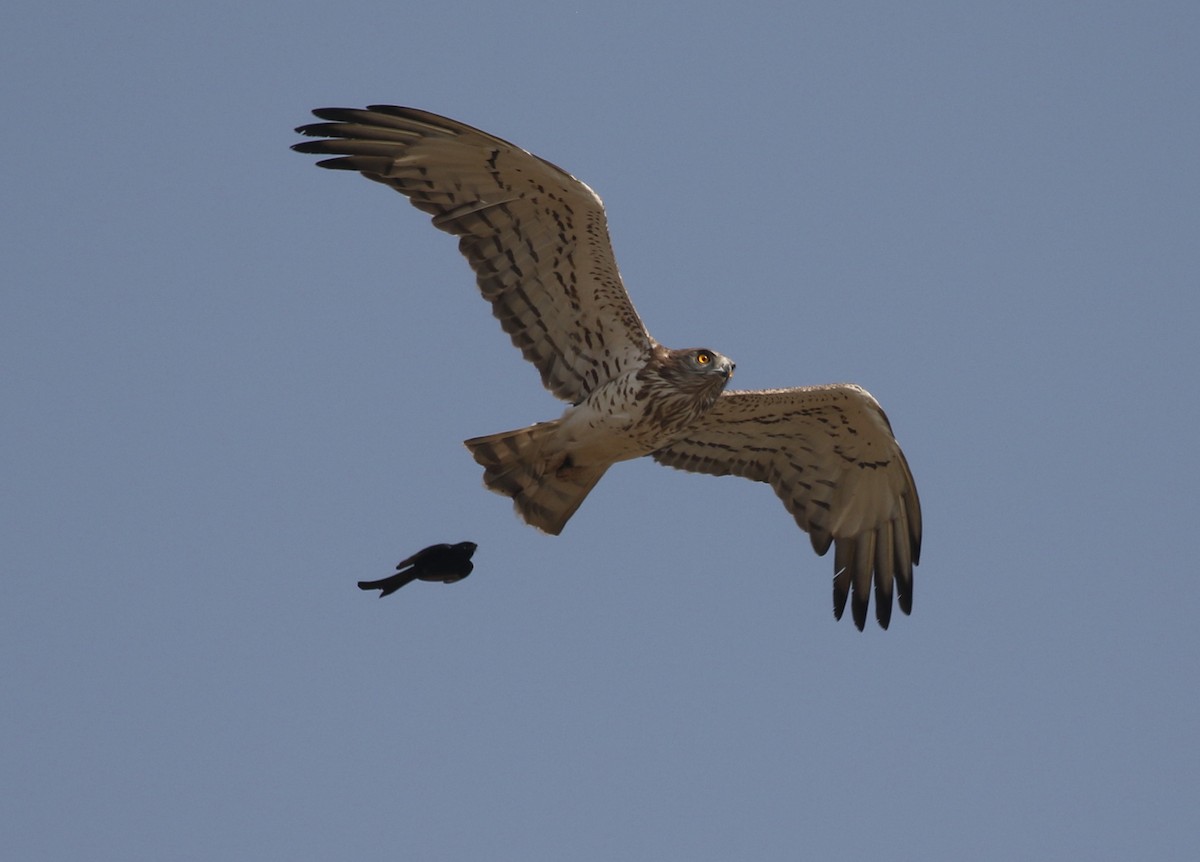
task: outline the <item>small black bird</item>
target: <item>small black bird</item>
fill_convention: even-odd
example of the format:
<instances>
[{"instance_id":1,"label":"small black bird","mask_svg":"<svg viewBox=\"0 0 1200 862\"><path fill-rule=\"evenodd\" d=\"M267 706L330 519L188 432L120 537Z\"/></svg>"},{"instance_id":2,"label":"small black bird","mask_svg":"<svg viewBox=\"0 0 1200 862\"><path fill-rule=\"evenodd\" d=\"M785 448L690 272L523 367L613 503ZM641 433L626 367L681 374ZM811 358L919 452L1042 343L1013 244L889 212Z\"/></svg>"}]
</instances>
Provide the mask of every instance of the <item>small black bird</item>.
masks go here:
<instances>
[{"instance_id":1,"label":"small black bird","mask_svg":"<svg viewBox=\"0 0 1200 862\"><path fill-rule=\"evenodd\" d=\"M451 583L464 579L471 573L474 567L470 559L478 546L472 542L462 542L455 544L437 544L427 547L397 564L397 573L381 580L357 582L361 590L381 589L380 598L389 595L414 580Z\"/></svg>"}]
</instances>

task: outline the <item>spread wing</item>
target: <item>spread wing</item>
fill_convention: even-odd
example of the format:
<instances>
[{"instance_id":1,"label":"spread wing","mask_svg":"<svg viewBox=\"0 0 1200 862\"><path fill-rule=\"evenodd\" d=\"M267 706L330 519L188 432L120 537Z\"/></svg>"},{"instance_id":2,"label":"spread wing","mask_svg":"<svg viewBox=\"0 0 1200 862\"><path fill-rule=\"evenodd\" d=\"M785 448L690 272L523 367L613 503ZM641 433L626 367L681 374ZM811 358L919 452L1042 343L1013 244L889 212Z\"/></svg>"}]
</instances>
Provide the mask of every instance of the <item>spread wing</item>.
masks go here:
<instances>
[{"instance_id":1,"label":"spread wing","mask_svg":"<svg viewBox=\"0 0 1200 862\"><path fill-rule=\"evenodd\" d=\"M478 286L513 342L540 371L544 385L559 398L578 403L599 384L646 361L653 343L626 293L612 251L602 202L588 186L554 165L514 145L456 121L414 109L376 104L366 109L322 108L313 113L327 122L300 126L298 133L327 139L300 143L292 148L305 153L339 156L319 162L322 167L357 171L406 195L414 206L433 216L433 226L459 237L459 248L476 273Z\"/></svg>"},{"instance_id":2,"label":"spread wing","mask_svg":"<svg viewBox=\"0 0 1200 862\"><path fill-rule=\"evenodd\" d=\"M918 563L921 540L920 504L911 472L882 409L868 392L851 384L762 391L727 391L684 439L652 454L657 461L676 468L715 475L736 475L770 484L801 528L808 532L814 549L822 556L835 544L834 613L840 619L853 587L852 615L859 630L864 627L872 582L875 590L877 620L884 629L890 622L894 586L903 612L911 613L913 584L912 567Z\"/></svg>"}]
</instances>

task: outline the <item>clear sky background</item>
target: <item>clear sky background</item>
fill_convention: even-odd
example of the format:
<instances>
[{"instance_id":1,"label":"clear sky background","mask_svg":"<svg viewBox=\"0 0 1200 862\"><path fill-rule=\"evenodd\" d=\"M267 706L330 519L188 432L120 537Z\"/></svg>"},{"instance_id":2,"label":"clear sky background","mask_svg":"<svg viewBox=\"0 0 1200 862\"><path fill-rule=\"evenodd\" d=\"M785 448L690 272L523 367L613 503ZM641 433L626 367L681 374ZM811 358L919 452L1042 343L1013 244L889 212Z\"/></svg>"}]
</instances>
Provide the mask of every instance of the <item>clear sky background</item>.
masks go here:
<instances>
[{"instance_id":1,"label":"clear sky background","mask_svg":"<svg viewBox=\"0 0 1200 862\"><path fill-rule=\"evenodd\" d=\"M0 221L0 407L3 425L0 837L7 859L690 859L1191 859L1200 841L1198 498L1200 215L1200 6L1193 2L407 3L9 3L0 12L0 84L5 112ZM450 115L509 139L571 170L604 197L624 278L652 334L670 346L709 345L737 361L739 389L857 381L883 402L917 478L926 521L913 615L862 633L831 617L832 556L819 559L767 486L631 462L612 469L559 538L537 534L487 491L461 440L554 417L562 410L499 329L454 244L395 193L287 150L312 107L403 103ZM476 573L456 586L416 584L383 601L354 588L427 543L477 541Z\"/></svg>"}]
</instances>

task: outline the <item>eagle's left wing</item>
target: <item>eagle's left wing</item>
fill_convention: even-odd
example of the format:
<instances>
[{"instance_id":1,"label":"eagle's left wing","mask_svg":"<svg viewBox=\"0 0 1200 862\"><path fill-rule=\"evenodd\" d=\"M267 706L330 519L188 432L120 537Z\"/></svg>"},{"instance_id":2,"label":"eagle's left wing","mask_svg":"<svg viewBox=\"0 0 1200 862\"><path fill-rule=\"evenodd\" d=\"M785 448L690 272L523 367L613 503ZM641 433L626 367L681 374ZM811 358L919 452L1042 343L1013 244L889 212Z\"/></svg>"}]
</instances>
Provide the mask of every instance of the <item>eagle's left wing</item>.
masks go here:
<instances>
[{"instance_id":1,"label":"eagle's left wing","mask_svg":"<svg viewBox=\"0 0 1200 862\"><path fill-rule=\"evenodd\" d=\"M921 540L921 512L916 488L904 455L894 437L888 419L874 398L861 387L846 384L763 391L728 391L683 439L652 454L656 461L676 468L715 475L736 475L770 484L801 528L808 532L815 551L822 556L835 544L834 613L839 620L853 587L852 613L857 628L864 628L872 581L876 596L876 619L884 629L890 622L894 586L903 612L912 612L912 567L918 563Z\"/></svg>"},{"instance_id":2,"label":"eagle's left wing","mask_svg":"<svg viewBox=\"0 0 1200 862\"><path fill-rule=\"evenodd\" d=\"M592 189L560 168L508 142L460 122L417 109L375 104L366 109L320 108L313 113L326 122L298 127L300 134L325 137L293 146L298 152L334 156L319 163L321 167L357 171L404 194L418 208L431 215L435 227L459 237L459 248L476 273L478 287L515 345L539 369L544 385L558 397L576 404L604 382L647 363L654 345L624 288L611 247L604 208Z\"/></svg>"}]
</instances>

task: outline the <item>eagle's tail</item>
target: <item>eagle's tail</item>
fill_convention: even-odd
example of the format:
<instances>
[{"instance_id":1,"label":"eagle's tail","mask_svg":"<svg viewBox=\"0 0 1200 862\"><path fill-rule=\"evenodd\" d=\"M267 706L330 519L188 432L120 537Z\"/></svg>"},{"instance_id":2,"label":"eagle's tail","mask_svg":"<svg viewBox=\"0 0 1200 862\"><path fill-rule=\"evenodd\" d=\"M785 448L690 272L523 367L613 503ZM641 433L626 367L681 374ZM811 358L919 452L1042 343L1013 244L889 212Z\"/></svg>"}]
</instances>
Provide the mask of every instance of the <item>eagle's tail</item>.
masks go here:
<instances>
[{"instance_id":1,"label":"eagle's tail","mask_svg":"<svg viewBox=\"0 0 1200 862\"><path fill-rule=\"evenodd\" d=\"M516 430L470 439L464 442L477 462L485 468L484 483L491 490L513 499L515 511L529 524L547 533L558 535L587 495L607 470L608 464L592 467L578 467L571 464L569 454L553 449L551 441L561 422L554 420Z\"/></svg>"}]
</instances>

